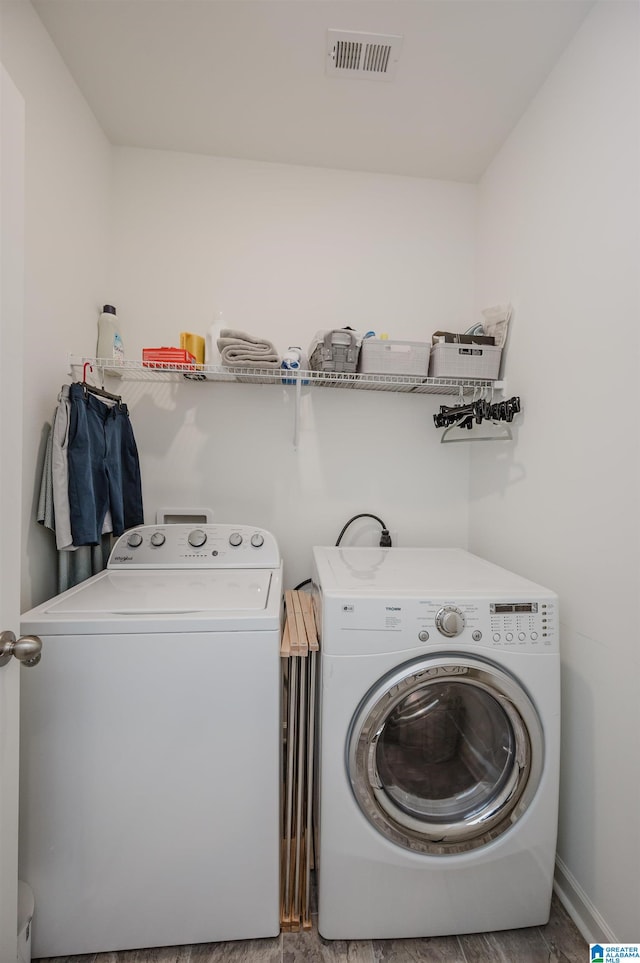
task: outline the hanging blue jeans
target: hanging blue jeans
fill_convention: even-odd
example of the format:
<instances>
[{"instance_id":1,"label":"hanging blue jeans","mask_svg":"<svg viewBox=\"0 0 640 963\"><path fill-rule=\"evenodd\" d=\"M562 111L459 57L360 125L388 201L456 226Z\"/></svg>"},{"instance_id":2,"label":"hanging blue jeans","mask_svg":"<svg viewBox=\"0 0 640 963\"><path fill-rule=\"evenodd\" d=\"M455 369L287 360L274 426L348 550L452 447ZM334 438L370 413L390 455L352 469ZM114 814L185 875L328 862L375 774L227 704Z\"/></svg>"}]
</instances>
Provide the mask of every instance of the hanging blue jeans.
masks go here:
<instances>
[{"instance_id":1,"label":"hanging blue jeans","mask_svg":"<svg viewBox=\"0 0 640 963\"><path fill-rule=\"evenodd\" d=\"M126 405L120 404L109 406L90 393L85 393L81 384L71 384L69 394L71 407L68 451L70 519L74 546L100 544L103 523L106 513L110 509L113 525L113 534L117 536L129 528L143 523L142 488L137 448Z\"/></svg>"}]
</instances>

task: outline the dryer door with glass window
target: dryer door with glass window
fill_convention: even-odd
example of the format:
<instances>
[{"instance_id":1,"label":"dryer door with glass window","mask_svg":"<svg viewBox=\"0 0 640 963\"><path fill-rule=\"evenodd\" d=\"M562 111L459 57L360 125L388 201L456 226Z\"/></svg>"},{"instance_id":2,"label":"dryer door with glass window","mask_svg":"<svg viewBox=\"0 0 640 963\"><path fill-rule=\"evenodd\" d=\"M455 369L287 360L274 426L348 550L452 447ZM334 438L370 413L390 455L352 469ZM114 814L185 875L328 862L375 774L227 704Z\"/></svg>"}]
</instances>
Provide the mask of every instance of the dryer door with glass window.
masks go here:
<instances>
[{"instance_id":1,"label":"dryer door with glass window","mask_svg":"<svg viewBox=\"0 0 640 963\"><path fill-rule=\"evenodd\" d=\"M348 772L355 798L366 817L384 836L403 848L435 855L461 853L481 847L510 829L528 808L541 778L544 748L542 726L531 700L515 679L497 665L478 658L448 655L417 660L400 667L373 687L358 709L350 728L347 749Z\"/></svg>"}]
</instances>

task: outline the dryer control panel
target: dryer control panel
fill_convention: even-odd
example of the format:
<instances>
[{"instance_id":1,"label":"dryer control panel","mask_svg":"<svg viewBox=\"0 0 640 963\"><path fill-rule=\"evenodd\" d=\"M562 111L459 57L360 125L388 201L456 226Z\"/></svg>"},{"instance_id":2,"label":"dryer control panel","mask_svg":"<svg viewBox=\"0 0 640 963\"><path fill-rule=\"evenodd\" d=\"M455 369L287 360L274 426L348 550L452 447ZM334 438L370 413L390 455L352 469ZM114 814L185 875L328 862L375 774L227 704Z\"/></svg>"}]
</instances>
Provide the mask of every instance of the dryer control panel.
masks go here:
<instances>
[{"instance_id":1,"label":"dryer control panel","mask_svg":"<svg viewBox=\"0 0 640 963\"><path fill-rule=\"evenodd\" d=\"M466 642L474 642L485 646L533 651L554 646L557 642L557 604L555 598L541 598L537 600L513 600L439 602L431 600L418 603L419 619L423 624L417 635L420 641L441 641L454 638Z\"/></svg>"},{"instance_id":2,"label":"dryer control panel","mask_svg":"<svg viewBox=\"0 0 640 963\"><path fill-rule=\"evenodd\" d=\"M322 630L324 651L329 647L342 654L373 654L417 647L453 651L468 651L476 649L540 653L557 652L559 644L559 612L557 596L551 592L541 593L534 597L489 595L485 598L437 595L423 598L346 596L333 598L325 597L322 609Z\"/></svg>"},{"instance_id":3,"label":"dryer control panel","mask_svg":"<svg viewBox=\"0 0 640 963\"><path fill-rule=\"evenodd\" d=\"M135 527L121 535L112 550L108 564L109 569L246 568L277 569L280 564L280 552L274 535L263 529L244 525L212 524L195 525L168 524Z\"/></svg>"}]
</instances>

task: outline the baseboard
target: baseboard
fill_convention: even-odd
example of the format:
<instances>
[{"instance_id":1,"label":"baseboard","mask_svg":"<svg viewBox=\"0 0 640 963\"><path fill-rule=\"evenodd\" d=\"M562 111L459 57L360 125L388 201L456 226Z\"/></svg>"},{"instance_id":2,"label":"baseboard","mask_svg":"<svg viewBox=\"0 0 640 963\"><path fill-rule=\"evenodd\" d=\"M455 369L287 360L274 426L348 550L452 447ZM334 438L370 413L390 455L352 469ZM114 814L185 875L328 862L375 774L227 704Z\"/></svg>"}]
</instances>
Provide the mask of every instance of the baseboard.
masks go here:
<instances>
[{"instance_id":1,"label":"baseboard","mask_svg":"<svg viewBox=\"0 0 640 963\"><path fill-rule=\"evenodd\" d=\"M603 942L614 943L619 943L612 931L573 875L561 859L556 855L554 890L562 904L587 943Z\"/></svg>"}]
</instances>

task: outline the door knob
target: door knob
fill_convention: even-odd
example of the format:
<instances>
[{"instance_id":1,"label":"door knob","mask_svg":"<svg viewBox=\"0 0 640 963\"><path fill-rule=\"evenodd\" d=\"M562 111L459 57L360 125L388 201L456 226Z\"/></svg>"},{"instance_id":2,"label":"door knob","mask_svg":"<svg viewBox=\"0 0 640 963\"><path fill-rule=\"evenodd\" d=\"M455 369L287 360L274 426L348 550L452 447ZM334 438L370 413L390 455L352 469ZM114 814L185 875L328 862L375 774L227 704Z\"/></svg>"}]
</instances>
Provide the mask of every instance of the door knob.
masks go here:
<instances>
[{"instance_id":1,"label":"door knob","mask_svg":"<svg viewBox=\"0 0 640 963\"><path fill-rule=\"evenodd\" d=\"M7 630L0 633L0 667L5 665L13 655L26 667L31 667L36 665L41 661L42 640L36 635L26 635L16 639L14 633Z\"/></svg>"}]
</instances>

